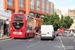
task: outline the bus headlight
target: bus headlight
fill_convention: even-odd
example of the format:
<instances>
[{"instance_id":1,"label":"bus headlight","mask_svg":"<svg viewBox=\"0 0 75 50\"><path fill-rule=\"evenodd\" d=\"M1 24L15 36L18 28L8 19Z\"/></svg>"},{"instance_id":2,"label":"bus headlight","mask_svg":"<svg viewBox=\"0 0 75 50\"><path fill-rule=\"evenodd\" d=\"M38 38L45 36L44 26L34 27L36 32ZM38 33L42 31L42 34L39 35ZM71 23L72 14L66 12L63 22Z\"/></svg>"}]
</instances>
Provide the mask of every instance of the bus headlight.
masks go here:
<instances>
[{"instance_id":1,"label":"bus headlight","mask_svg":"<svg viewBox=\"0 0 75 50\"><path fill-rule=\"evenodd\" d=\"M19 35L22 35L22 32L19 32Z\"/></svg>"}]
</instances>

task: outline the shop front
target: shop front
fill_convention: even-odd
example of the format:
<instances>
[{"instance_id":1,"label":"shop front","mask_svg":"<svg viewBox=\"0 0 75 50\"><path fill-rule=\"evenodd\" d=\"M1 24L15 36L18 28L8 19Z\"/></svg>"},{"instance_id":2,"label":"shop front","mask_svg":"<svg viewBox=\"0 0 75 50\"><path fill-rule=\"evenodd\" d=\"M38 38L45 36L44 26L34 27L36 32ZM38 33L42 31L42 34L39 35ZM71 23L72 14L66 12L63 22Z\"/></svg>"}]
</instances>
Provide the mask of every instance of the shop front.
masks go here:
<instances>
[{"instance_id":1,"label":"shop front","mask_svg":"<svg viewBox=\"0 0 75 50\"><path fill-rule=\"evenodd\" d=\"M6 34L6 26L7 28L6 22L9 17L11 17L11 14L6 13L8 12L0 11L0 37L1 37Z\"/></svg>"}]
</instances>

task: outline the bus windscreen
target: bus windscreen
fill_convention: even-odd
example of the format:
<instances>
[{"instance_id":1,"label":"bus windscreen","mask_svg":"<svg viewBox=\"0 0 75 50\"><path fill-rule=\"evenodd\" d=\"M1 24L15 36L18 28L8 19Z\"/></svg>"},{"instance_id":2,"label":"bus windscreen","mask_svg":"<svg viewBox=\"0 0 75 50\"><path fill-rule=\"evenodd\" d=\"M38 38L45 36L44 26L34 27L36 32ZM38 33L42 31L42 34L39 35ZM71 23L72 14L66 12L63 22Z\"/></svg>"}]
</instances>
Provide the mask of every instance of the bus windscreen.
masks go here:
<instances>
[{"instance_id":1,"label":"bus windscreen","mask_svg":"<svg viewBox=\"0 0 75 50\"><path fill-rule=\"evenodd\" d=\"M12 23L13 27L16 29L21 29L23 27L24 23Z\"/></svg>"}]
</instances>

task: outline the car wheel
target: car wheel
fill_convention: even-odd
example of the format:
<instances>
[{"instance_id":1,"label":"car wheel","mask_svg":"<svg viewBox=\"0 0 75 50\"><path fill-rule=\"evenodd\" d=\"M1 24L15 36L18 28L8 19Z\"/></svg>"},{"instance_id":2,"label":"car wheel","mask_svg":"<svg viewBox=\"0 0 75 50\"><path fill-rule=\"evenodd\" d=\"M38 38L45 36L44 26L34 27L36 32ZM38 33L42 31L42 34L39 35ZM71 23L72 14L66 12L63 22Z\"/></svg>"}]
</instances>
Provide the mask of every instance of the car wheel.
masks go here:
<instances>
[{"instance_id":1,"label":"car wheel","mask_svg":"<svg viewBox=\"0 0 75 50\"><path fill-rule=\"evenodd\" d=\"M41 40L43 40L42 37Z\"/></svg>"},{"instance_id":2,"label":"car wheel","mask_svg":"<svg viewBox=\"0 0 75 50\"><path fill-rule=\"evenodd\" d=\"M53 41L54 39L55 38L50 39Z\"/></svg>"}]
</instances>

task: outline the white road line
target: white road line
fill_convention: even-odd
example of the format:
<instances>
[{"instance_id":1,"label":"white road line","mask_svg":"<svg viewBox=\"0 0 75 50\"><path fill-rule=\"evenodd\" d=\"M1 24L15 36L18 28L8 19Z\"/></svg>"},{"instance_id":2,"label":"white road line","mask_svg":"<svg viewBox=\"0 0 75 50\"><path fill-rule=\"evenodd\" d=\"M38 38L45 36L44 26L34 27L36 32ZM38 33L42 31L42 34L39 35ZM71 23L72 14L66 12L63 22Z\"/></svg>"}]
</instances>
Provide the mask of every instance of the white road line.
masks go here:
<instances>
[{"instance_id":1,"label":"white road line","mask_svg":"<svg viewBox=\"0 0 75 50\"><path fill-rule=\"evenodd\" d=\"M30 39L29 42L33 41L33 39Z\"/></svg>"},{"instance_id":2,"label":"white road line","mask_svg":"<svg viewBox=\"0 0 75 50\"><path fill-rule=\"evenodd\" d=\"M49 42L51 42L50 39Z\"/></svg>"},{"instance_id":3,"label":"white road line","mask_svg":"<svg viewBox=\"0 0 75 50\"><path fill-rule=\"evenodd\" d=\"M37 44L37 43L41 43L40 42L39 40L38 42L31 45L26 48L29 48Z\"/></svg>"},{"instance_id":4,"label":"white road line","mask_svg":"<svg viewBox=\"0 0 75 50\"><path fill-rule=\"evenodd\" d=\"M75 43L75 40L73 40L74 41Z\"/></svg>"},{"instance_id":5,"label":"white road line","mask_svg":"<svg viewBox=\"0 0 75 50\"><path fill-rule=\"evenodd\" d=\"M61 44L62 42L62 41L60 37L59 37Z\"/></svg>"},{"instance_id":6,"label":"white road line","mask_svg":"<svg viewBox=\"0 0 75 50\"><path fill-rule=\"evenodd\" d=\"M29 48L33 46L37 44L35 43L31 45L26 48Z\"/></svg>"},{"instance_id":7,"label":"white road line","mask_svg":"<svg viewBox=\"0 0 75 50\"><path fill-rule=\"evenodd\" d=\"M63 44L61 38L59 37L61 43L62 43L62 48L63 46L64 50L66 50L64 45Z\"/></svg>"},{"instance_id":8,"label":"white road line","mask_svg":"<svg viewBox=\"0 0 75 50\"><path fill-rule=\"evenodd\" d=\"M39 43L40 43L40 41L36 42Z\"/></svg>"}]
</instances>

